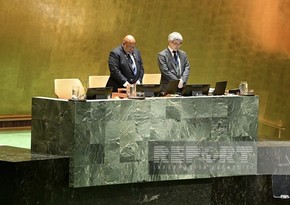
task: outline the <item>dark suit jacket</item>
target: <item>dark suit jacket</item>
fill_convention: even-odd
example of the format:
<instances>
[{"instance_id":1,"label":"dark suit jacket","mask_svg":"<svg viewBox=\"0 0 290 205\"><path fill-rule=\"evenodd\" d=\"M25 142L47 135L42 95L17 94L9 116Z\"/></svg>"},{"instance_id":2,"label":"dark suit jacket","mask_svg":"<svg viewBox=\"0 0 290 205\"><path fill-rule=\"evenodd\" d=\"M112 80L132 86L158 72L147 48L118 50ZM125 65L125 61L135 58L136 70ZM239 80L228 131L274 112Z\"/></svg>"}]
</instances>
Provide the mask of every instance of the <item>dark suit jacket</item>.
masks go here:
<instances>
[{"instance_id":1,"label":"dark suit jacket","mask_svg":"<svg viewBox=\"0 0 290 205\"><path fill-rule=\"evenodd\" d=\"M110 72L110 76L106 85L106 87L113 87L113 92L117 92L118 87L119 88L124 88L123 85L127 80L130 84L134 84L139 80L141 84L142 82L144 71L143 64L140 52L136 49L134 49L134 53L133 54L137 69L137 73L138 74L134 75L132 66L126 52L124 51L122 46L120 45L112 51L110 52L109 56L109 60L108 60Z\"/></svg>"},{"instance_id":2,"label":"dark suit jacket","mask_svg":"<svg viewBox=\"0 0 290 205\"><path fill-rule=\"evenodd\" d=\"M181 71L180 76L178 75L174 61L173 57L169 49L168 48L161 51L158 55L158 63L161 74L161 77L160 84L167 84L171 80L177 80L182 79L183 82L186 83L188 79L190 72L190 65L186 54L184 51L180 50L177 52L180 59L180 63Z\"/></svg>"}]
</instances>

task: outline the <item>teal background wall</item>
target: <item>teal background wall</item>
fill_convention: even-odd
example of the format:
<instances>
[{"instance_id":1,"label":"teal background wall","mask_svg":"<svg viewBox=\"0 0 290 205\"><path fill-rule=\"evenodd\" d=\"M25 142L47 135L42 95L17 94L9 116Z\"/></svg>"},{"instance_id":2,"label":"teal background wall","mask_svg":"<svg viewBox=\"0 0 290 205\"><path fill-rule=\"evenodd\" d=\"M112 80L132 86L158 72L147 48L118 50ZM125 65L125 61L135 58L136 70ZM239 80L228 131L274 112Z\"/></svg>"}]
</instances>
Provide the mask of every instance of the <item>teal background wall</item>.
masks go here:
<instances>
[{"instance_id":1,"label":"teal background wall","mask_svg":"<svg viewBox=\"0 0 290 205\"><path fill-rule=\"evenodd\" d=\"M245 0L241 1L231 0L169 0L165 1L151 0L110 0L105 1L95 0L0 0L0 69L1 73L0 90L1 95L0 108L0 115L25 114L31 114L31 97L36 96L42 96L55 97L53 89L53 79L58 78L78 77L85 86L89 75L109 74L107 63L109 51L119 45L126 34L133 34L137 40L137 46L141 51L144 61L145 73L154 73L159 72L157 64L157 53L167 46L167 37L170 32L177 31L183 35L184 42L181 48L187 52L191 66L191 72L189 83L210 83L213 88L216 81L228 80L228 89L237 87L240 81L247 80L250 86L260 97L260 118L269 122L286 127L286 131L282 131L282 138L286 139L290 137L289 101L290 75L290 26L289 22L290 12L290 2L286 0ZM259 135L265 138L277 137L278 130L260 123L259 128Z\"/></svg>"}]
</instances>

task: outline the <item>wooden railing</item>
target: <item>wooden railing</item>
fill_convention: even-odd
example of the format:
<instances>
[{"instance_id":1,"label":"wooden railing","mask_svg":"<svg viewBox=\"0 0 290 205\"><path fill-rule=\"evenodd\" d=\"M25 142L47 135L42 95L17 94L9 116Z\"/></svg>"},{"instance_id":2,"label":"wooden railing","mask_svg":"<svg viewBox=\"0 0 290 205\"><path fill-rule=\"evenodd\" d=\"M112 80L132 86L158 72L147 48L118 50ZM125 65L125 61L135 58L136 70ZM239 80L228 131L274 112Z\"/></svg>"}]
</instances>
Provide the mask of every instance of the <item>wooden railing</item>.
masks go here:
<instances>
[{"instance_id":1,"label":"wooden railing","mask_svg":"<svg viewBox=\"0 0 290 205\"><path fill-rule=\"evenodd\" d=\"M280 140L281 136L281 131L285 131L286 129L287 128L283 127L283 124L280 120L279 124L276 124L272 122L267 121L263 119L259 119L259 122L268 126L272 127L276 129L278 129L278 136Z\"/></svg>"},{"instance_id":2,"label":"wooden railing","mask_svg":"<svg viewBox=\"0 0 290 205\"><path fill-rule=\"evenodd\" d=\"M31 115L4 115L0 116L0 130L24 130L31 129Z\"/></svg>"}]
</instances>

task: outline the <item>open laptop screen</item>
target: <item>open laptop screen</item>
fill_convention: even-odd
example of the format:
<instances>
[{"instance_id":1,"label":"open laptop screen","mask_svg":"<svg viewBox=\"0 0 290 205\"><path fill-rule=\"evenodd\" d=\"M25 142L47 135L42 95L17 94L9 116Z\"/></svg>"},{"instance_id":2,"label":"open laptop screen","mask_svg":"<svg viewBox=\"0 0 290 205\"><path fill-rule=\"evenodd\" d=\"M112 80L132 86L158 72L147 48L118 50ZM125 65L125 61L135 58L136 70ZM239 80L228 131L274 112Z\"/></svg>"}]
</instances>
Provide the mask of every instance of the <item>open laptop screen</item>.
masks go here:
<instances>
[{"instance_id":1,"label":"open laptop screen","mask_svg":"<svg viewBox=\"0 0 290 205\"><path fill-rule=\"evenodd\" d=\"M227 81L222 81L220 82L216 82L215 88L213 92L213 95L224 95L226 89L227 83Z\"/></svg>"},{"instance_id":2,"label":"open laptop screen","mask_svg":"<svg viewBox=\"0 0 290 205\"><path fill-rule=\"evenodd\" d=\"M166 86L165 88L165 92L166 96L168 94L176 94L179 82L179 80L170 80Z\"/></svg>"}]
</instances>

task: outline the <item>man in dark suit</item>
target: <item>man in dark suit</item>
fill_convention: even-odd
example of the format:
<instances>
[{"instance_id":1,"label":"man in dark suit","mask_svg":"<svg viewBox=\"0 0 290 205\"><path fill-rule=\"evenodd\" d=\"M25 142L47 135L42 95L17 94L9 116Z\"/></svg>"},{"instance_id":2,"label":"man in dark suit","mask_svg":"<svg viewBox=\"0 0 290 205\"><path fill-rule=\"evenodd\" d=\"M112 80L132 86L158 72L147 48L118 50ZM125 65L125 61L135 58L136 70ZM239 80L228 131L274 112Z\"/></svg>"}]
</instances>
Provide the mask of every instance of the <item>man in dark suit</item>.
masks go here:
<instances>
[{"instance_id":1,"label":"man in dark suit","mask_svg":"<svg viewBox=\"0 0 290 205\"><path fill-rule=\"evenodd\" d=\"M125 88L134 84L141 84L143 78L144 72L143 63L140 52L135 48L136 44L135 38L131 34L124 37L122 44L110 52L108 61L109 65L110 72L110 76L106 85L106 87L113 87L113 92L117 92L117 88Z\"/></svg>"},{"instance_id":2,"label":"man in dark suit","mask_svg":"<svg viewBox=\"0 0 290 205\"><path fill-rule=\"evenodd\" d=\"M189 61L185 52L179 49L182 43L183 39L181 34L177 32L174 32L169 34L168 39L168 47L162 51L158 54L158 63L161 74L161 78L160 83L164 89L170 80L179 80L179 81L178 87L180 91L186 83L188 79L190 72L190 66Z\"/></svg>"}]
</instances>

